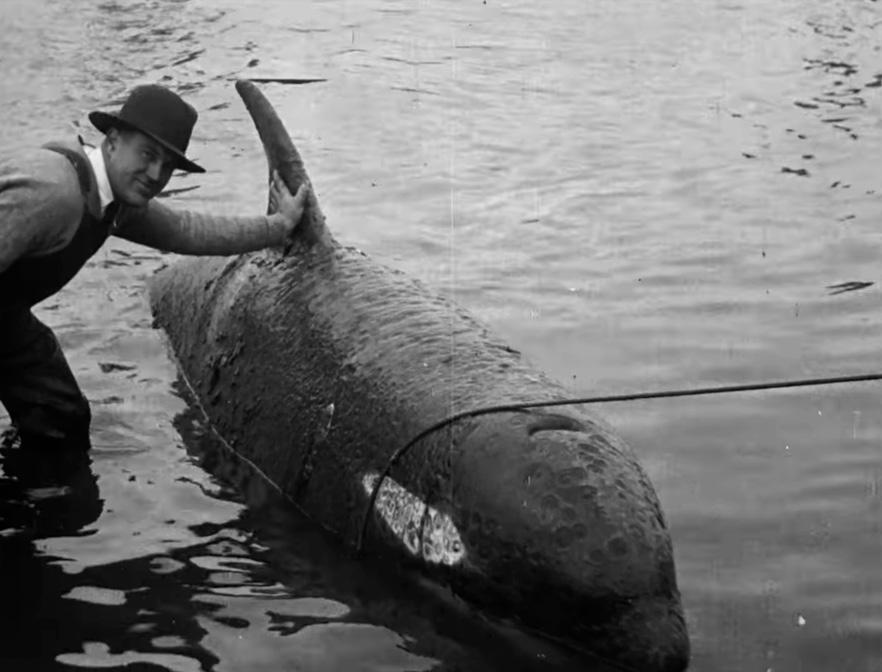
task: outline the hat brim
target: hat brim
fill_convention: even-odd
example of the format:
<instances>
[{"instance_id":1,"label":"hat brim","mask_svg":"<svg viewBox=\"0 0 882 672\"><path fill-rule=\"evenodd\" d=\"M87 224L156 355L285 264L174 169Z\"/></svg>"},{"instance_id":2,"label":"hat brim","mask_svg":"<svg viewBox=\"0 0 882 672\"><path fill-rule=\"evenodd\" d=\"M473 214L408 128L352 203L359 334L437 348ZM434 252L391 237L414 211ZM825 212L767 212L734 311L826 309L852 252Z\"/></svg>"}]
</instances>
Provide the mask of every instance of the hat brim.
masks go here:
<instances>
[{"instance_id":1,"label":"hat brim","mask_svg":"<svg viewBox=\"0 0 882 672\"><path fill-rule=\"evenodd\" d=\"M105 134L113 127L117 127L137 131L143 134L157 142L176 157L177 160L176 167L187 172L198 173L202 173L206 172L204 168L190 160L176 148L163 140L131 123L119 118L117 115L100 111L93 111L88 116L91 123L100 131Z\"/></svg>"}]
</instances>

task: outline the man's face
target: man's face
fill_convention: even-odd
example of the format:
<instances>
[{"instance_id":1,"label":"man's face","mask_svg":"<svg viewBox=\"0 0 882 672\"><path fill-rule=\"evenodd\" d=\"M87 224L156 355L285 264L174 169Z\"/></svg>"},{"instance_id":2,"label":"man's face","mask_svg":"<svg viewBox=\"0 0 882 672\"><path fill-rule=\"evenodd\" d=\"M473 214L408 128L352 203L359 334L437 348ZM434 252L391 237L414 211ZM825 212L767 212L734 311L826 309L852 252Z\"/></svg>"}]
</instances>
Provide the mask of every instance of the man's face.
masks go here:
<instances>
[{"instance_id":1,"label":"man's face","mask_svg":"<svg viewBox=\"0 0 882 672\"><path fill-rule=\"evenodd\" d=\"M109 180L116 200L134 207L143 207L152 198L161 192L167 184L177 162L176 157L153 139L136 131L121 131L117 129L111 129L108 134L107 152L105 161Z\"/></svg>"}]
</instances>

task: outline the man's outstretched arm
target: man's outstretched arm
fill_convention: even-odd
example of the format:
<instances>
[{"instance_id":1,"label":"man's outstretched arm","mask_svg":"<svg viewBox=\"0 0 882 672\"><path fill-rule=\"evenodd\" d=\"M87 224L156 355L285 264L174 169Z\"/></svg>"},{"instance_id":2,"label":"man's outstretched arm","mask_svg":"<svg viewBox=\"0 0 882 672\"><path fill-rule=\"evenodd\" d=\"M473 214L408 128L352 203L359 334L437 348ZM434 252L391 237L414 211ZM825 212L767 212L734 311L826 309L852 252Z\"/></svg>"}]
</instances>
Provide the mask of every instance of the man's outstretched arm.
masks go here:
<instances>
[{"instance_id":1,"label":"man's outstretched arm","mask_svg":"<svg viewBox=\"0 0 882 672\"><path fill-rule=\"evenodd\" d=\"M194 255L226 255L237 254L285 244L292 236L300 221L309 189L303 184L293 196L275 172L270 188L270 201L278 207L274 214L249 217L215 216L186 211L177 211L152 200L145 209L125 212L116 235L129 240L165 251Z\"/></svg>"}]
</instances>

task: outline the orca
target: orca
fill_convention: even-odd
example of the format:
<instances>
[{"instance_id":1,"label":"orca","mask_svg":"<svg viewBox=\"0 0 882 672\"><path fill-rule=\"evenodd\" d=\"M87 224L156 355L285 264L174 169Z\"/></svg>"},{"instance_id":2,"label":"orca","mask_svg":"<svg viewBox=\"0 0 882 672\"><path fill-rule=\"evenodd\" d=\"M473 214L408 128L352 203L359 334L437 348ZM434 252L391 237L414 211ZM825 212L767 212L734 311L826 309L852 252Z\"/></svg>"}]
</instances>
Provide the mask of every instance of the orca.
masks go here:
<instances>
[{"instance_id":1,"label":"orca","mask_svg":"<svg viewBox=\"0 0 882 672\"><path fill-rule=\"evenodd\" d=\"M489 406L565 400L568 389L532 365L473 315L414 278L337 241L330 232L312 188L292 247L229 257L182 257L150 279L151 306L157 326L164 330L182 374L217 433L310 518L371 558L412 568L479 609L629 669L644 672L679 672L689 665L689 639L677 583L671 538L656 492L630 447L597 417L580 407L520 408L442 422L457 413ZM301 158L277 113L255 84L241 79L235 85L254 121L271 171L277 169L291 191L310 181ZM412 445L384 478L384 471L396 450L436 422L441 426Z\"/></svg>"}]
</instances>

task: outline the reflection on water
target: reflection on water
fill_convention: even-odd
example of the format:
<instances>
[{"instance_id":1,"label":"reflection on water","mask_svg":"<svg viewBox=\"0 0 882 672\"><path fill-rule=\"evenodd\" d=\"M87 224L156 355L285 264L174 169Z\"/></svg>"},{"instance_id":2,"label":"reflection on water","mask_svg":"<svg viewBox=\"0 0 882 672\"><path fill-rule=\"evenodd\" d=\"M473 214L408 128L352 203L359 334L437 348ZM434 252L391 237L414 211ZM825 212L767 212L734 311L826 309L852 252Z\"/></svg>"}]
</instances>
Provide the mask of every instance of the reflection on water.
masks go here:
<instances>
[{"instance_id":1,"label":"reflection on water","mask_svg":"<svg viewBox=\"0 0 882 672\"><path fill-rule=\"evenodd\" d=\"M178 416L177 425L186 435L195 460L218 475L220 487L205 490L206 496L244 499L236 516L221 523L192 521L188 526L194 540L185 545L168 540L165 552L146 553L141 541L134 542L142 552L136 557L114 561L113 539L103 540L103 562L77 567L66 554L78 555L78 535L93 537L99 532L84 518L73 529L44 532L31 529L0 537L0 592L4 597L0 635L3 662L52 669L51 660L78 669L112 668L147 662L169 670L276 670L282 665L312 670L364 669L409 670L583 669L585 662L504 626L494 627L467 609L426 593L411 576L369 567L353 558L315 526L298 515L248 466L202 436L199 427L187 413ZM67 545L52 546L52 535L66 536ZM201 479L190 488L203 488L211 483Z\"/></svg>"},{"instance_id":2,"label":"reflection on water","mask_svg":"<svg viewBox=\"0 0 882 672\"><path fill-rule=\"evenodd\" d=\"M338 237L450 294L579 395L861 373L878 370L878 235L882 10L871 0L611 2L314 2L306 9L267 0L148 0L137 2L6 0L0 4L1 145L35 145L79 132L94 143L86 112L115 104L133 84L157 80L187 93L201 114L191 146L206 175L175 177L168 203L205 210L251 213L265 208L265 166L250 122L230 84L243 73L266 79L327 79L307 86L264 85L304 156L330 227ZM151 665L172 669L277 669L291 660L307 669L490 669L511 650L541 667L567 666L520 633L479 628L474 614L353 560L253 480L237 477L230 462L199 448L198 427L178 421L186 405L170 391L176 372L145 305L144 282L169 256L113 240L68 290L40 306L41 316L55 329L94 408L93 459L100 509L69 523L79 531L47 530L10 479L0 480L3 516L17 518L16 532L0 536L0 668L21 669ZM882 599L878 385L604 406L601 413L631 443L649 470L668 516L698 671L786 670L863 672L882 668Z\"/></svg>"}]
</instances>

